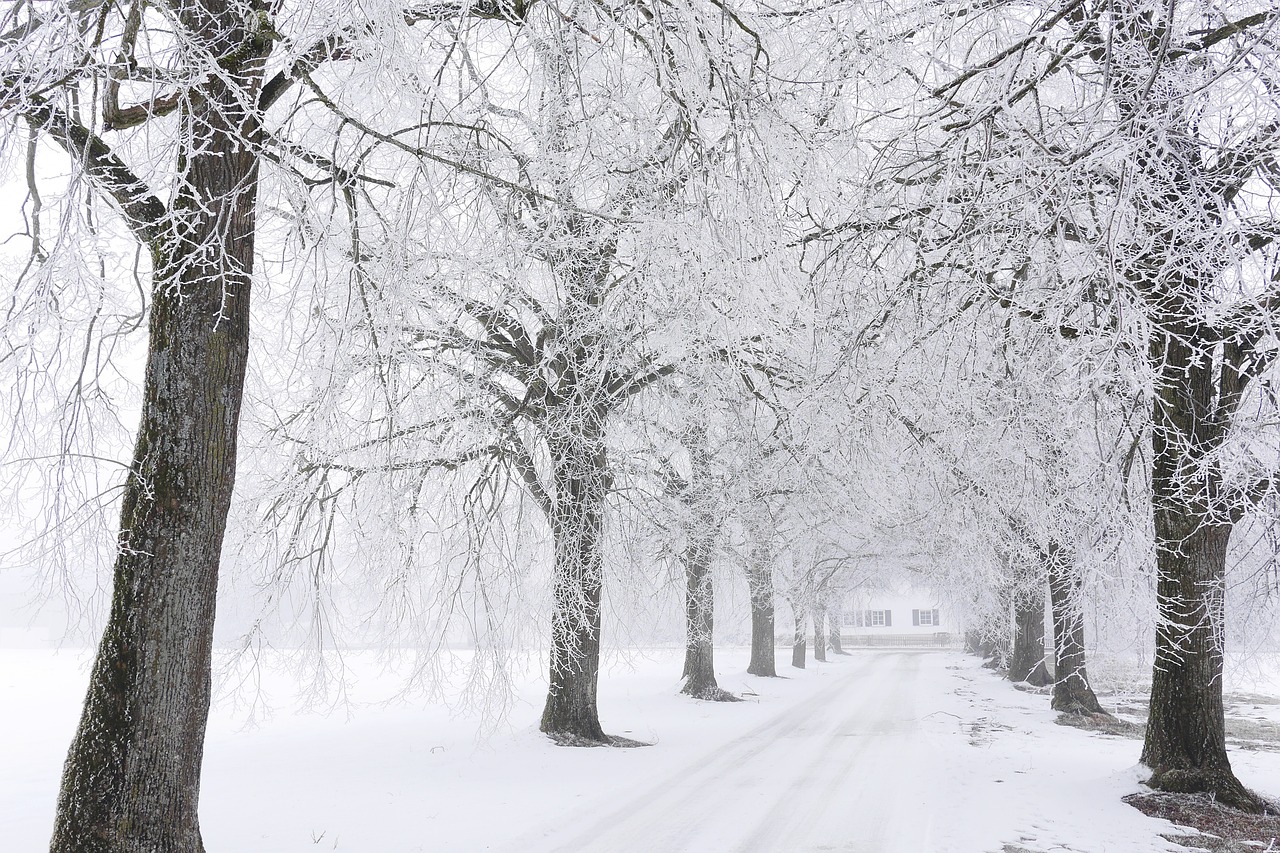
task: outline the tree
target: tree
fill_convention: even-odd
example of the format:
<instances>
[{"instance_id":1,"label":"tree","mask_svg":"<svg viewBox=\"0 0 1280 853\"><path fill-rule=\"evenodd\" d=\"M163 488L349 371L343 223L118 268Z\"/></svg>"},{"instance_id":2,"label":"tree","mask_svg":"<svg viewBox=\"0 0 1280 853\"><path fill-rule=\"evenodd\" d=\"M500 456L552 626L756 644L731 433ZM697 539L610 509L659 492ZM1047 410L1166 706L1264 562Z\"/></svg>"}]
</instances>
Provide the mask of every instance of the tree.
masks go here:
<instances>
[{"instance_id":1,"label":"tree","mask_svg":"<svg viewBox=\"0 0 1280 853\"><path fill-rule=\"evenodd\" d=\"M928 426L898 410L897 417L922 450L946 465L948 478L960 485L976 516L987 516L992 527L988 534L999 544L999 574L988 582L998 601L994 639L1007 642L1009 613L1013 611L1013 636L1006 669L1009 680L1047 683L1043 637L1046 586L1049 592L1055 651L1053 709L1070 713L1103 713L1088 681L1085 663L1083 607L1085 594L1082 562L1090 549L1113 555L1117 542L1133 537L1131 515L1121 494L1122 461L1131 440L1118 413L1127 401L1094 397L1065 366L1072 362L1071 345L1023 320L1006 320L1000 382L988 383L979 354L969 366L978 376L961 381L944 403L932 398ZM973 425L960 432L948 427L948 422ZM950 445L966 448L964 457Z\"/></svg>"},{"instance_id":2,"label":"tree","mask_svg":"<svg viewBox=\"0 0 1280 853\"><path fill-rule=\"evenodd\" d=\"M218 61L214 68L197 64L193 82L159 108L154 104L122 109L118 105L119 76L132 60L143 8L135 3L117 34L120 57L109 61L102 124L105 128L125 128L162 111L174 111L179 129L173 159L173 196L167 204L78 115L71 104L89 66L74 67L65 82L49 86L30 54L12 60L4 78L4 105L63 148L97 189L109 198L150 256L153 281L142 415L121 509L121 528L108 621L93 667L82 716L65 764L52 845L55 851L134 849L186 851L203 849L197 819L200 768L209 697L211 640L219 558L235 473L237 428L248 348L250 283L254 265L255 209L261 137L257 104L272 36L264 8L247 17L229 3L182 3L171 11L184 48ZM74 15L41 17L32 8L16 32L32 50L43 26L81 44ZM84 46L93 53L109 51L101 35ZM104 24L116 15L104 7L98 16Z\"/></svg>"},{"instance_id":3,"label":"tree","mask_svg":"<svg viewBox=\"0 0 1280 853\"><path fill-rule=\"evenodd\" d=\"M675 497L680 507L684 542L679 559L684 568L686 649L682 672L681 692L699 699L715 701L736 701L737 697L718 687L714 668L714 622L715 598L713 560L726 518L723 493L729 484L713 470L713 448L707 421L713 417L713 407L700 400L698 411L683 433L681 442L688 457L688 477L681 476L669 460L664 460L661 476L665 491ZM725 444L717 436L716 444Z\"/></svg>"},{"instance_id":4,"label":"tree","mask_svg":"<svg viewBox=\"0 0 1280 853\"><path fill-rule=\"evenodd\" d=\"M1211 793L1220 801L1255 813L1268 807L1236 780L1226 753L1222 703L1222 617L1225 570L1231 531L1270 486L1273 467L1231 443L1253 385L1270 371L1276 354L1274 276L1276 227L1269 201L1275 197L1276 97L1280 66L1271 32L1276 13L1268 8L1233 19L1209 4L1066 2L1027 27L1004 17L992 32L1007 45L931 90L946 102L948 128L961 134L981 127L1023 175L1035 173L1059 195L1041 208L1052 212L1034 231L1056 246L1050 257L1091 252L1103 261L1076 265L1057 290L1007 289L1003 300L1011 309L1084 334L1112 337L1118 354L1140 365L1141 394L1149 401L1149 488L1159 609L1151 704L1142 760L1151 769L1150 786L1166 791ZM1000 178L987 185L996 195L1014 183Z\"/></svg>"},{"instance_id":5,"label":"tree","mask_svg":"<svg viewBox=\"0 0 1280 853\"><path fill-rule=\"evenodd\" d=\"M1073 565L1060 543L1051 540L1045 557L1048 567L1048 581L1051 604L1055 665L1051 704L1052 710L1072 714L1105 714L1089 681L1085 658L1084 621L1082 612L1083 584L1077 567Z\"/></svg>"},{"instance_id":6,"label":"tree","mask_svg":"<svg viewBox=\"0 0 1280 853\"><path fill-rule=\"evenodd\" d=\"M336 377L317 383L292 411L282 410L276 435L293 447L292 469L282 474L282 500L297 528L323 532L291 549L297 555L321 554L332 546L324 519L341 493L348 529L359 530L388 498L408 523L423 523L415 508L436 502L445 482L461 483L473 536L463 560L478 573L484 536L507 524L526 533L522 545L549 539L550 658L542 730L562 744L620 744L600 727L596 698L607 539L628 493L617 428L685 362L711 350L731 363L739 359L737 340L709 343L703 330L722 309L713 300L738 269L707 215L726 205L717 188L732 183L730 158L738 128L727 122L749 82L738 78L756 54L742 48L742 23L690 9L679 21L655 21L644 9L591 7L567 16L550 9L533 9L500 39L506 50L492 51L493 34L459 41L438 72L451 86L422 86L417 114L449 114L415 138L359 91L318 86L317 100L341 129L353 128L368 150L365 169L410 169L454 183L455 197L441 207L420 199L384 199L377 187L347 194L346 205L359 237L348 254L360 301L326 362ZM332 316L353 301L344 287L308 307L308 315ZM536 550L502 554L503 570L515 576L544 555ZM706 61L713 78L683 75L687 63ZM348 356L349 339L361 340L361 352ZM689 555L701 566L710 551Z\"/></svg>"},{"instance_id":7,"label":"tree","mask_svg":"<svg viewBox=\"0 0 1280 853\"><path fill-rule=\"evenodd\" d=\"M1013 642L1006 675L1009 680L1015 682L1029 681L1041 687L1049 680L1044 665L1045 652L1044 643L1044 583L1035 583L1031 590L1015 592L1013 599L1014 623Z\"/></svg>"},{"instance_id":8,"label":"tree","mask_svg":"<svg viewBox=\"0 0 1280 853\"><path fill-rule=\"evenodd\" d=\"M751 617L751 651L747 673L764 677L777 677L776 664L775 605L774 601L772 527L767 524L770 520L765 513L757 513L747 517L753 521L765 522L763 527L748 527L748 552L746 560L746 572L749 590Z\"/></svg>"},{"instance_id":9,"label":"tree","mask_svg":"<svg viewBox=\"0 0 1280 853\"><path fill-rule=\"evenodd\" d=\"M264 159L327 171L330 182L344 171L331 161L282 146L264 126L264 115L297 81L327 61L345 58L352 30L330 33L267 79L268 61L281 36L275 29L275 9L264 3L185 0L165 5L48 4L52 7L15 6L0 91L4 112L61 147L98 196L109 199L150 260L151 294L141 419L123 493L110 608L82 713L65 765L52 844L55 851L123 850L186 851L203 850L197 815L200 771L209 700L211 642L222 545L236 471L238 428L249 348L251 283L254 277L260 171ZM471 9L438 7L424 17L465 14ZM170 186L167 203L152 187ZM137 93L137 103L122 106L122 97Z\"/></svg>"}]
</instances>

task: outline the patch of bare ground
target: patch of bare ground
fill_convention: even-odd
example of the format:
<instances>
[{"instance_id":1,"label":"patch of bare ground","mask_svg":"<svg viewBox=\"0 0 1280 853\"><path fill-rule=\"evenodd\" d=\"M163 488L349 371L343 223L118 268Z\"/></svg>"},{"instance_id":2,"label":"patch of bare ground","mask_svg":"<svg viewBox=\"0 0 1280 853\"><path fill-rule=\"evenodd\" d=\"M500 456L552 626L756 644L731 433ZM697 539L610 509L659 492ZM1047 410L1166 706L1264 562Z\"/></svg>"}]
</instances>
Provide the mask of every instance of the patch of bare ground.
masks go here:
<instances>
[{"instance_id":1,"label":"patch of bare ground","mask_svg":"<svg viewBox=\"0 0 1280 853\"><path fill-rule=\"evenodd\" d=\"M1011 686L1022 692L1045 696L1049 696L1052 691L1051 685L1038 685L1025 681L1021 682L1011 682Z\"/></svg>"},{"instance_id":2,"label":"patch of bare ground","mask_svg":"<svg viewBox=\"0 0 1280 853\"><path fill-rule=\"evenodd\" d=\"M1280 751L1280 726L1268 720L1233 717L1226 717L1225 727L1229 743L1241 749L1253 751Z\"/></svg>"},{"instance_id":3,"label":"patch of bare ground","mask_svg":"<svg viewBox=\"0 0 1280 853\"><path fill-rule=\"evenodd\" d=\"M1233 694L1228 697L1225 716L1225 731L1230 747L1251 751L1269 751L1280 752L1280 723L1266 718L1262 706L1280 704L1276 698L1247 694ZM1144 698L1125 697L1107 702L1119 721L1119 726L1100 725L1095 726L1086 721L1071 720L1065 714L1056 721L1060 724L1096 730L1132 738L1142 738L1145 733L1145 724L1148 714L1148 703Z\"/></svg>"},{"instance_id":4,"label":"patch of bare ground","mask_svg":"<svg viewBox=\"0 0 1280 853\"><path fill-rule=\"evenodd\" d=\"M738 696L730 692L718 687L709 687L692 693L686 694L697 700L719 702L739 702L744 700Z\"/></svg>"},{"instance_id":5,"label":"patch of bare ground","mask_svg":"<svg viewBox=\"0 0 1280 853\"><path fill-rule=\"evenodd\" d=\"M1059 725L1067 726L1121 737L1136 738L1143 738L1145 726L1120 719L1107 713L1087 713L1069 712L1059 714L1055 721Z\"/></svg>"},{"instance_id":6,"label":"patch of bare ground","mask_svg":"<svg viewBox=\"0 0 1280 853\"><path fill-rule=\"evenodd\" d=\"M1254 815L1224 806L1205 794L1180 794L1161 792L1131 794L1123 800L1148 816L1167 820L1178 826L1197 831L1201 834L1183 833L1161 834L1165 839L1185 847L1222 853L1254 853L1280 850L1280 805L1272 814Z\"/></svg>"},{"instance_id":7,"label":"patch of bare ground","mask_svg":"<svg viewBox=\"0 0 1280 853\"><path fill-rule=\"evenodd\" d=\"M605 742L568 733L547 733L547 737L555 744L559 746L584 748L595 747L636 748L650 746L652 744L620 736L606 735L607 740Z\"/></svg>"}]
</instances>

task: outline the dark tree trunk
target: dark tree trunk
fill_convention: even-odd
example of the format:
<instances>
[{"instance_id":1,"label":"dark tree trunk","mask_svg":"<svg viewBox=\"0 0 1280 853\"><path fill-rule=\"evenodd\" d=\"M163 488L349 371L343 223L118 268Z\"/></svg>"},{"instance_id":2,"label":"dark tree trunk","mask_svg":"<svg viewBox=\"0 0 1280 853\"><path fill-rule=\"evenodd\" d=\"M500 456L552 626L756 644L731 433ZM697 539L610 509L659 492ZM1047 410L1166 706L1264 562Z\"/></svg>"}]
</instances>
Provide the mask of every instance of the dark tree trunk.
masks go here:
<instances>
[{"instance_id":1,"label":"dark tree trunk","mask_svg":"<svg viewBox=\"0 0 1280 853\"><path fill-rule=\"evenodd\" d=\"M747 571L751 610L752 635L751 640L751 657L747 672L753 675L768 677L777 677L776 667L775 608L771 561L767 548L758 545L753 551Z\"/></svg>"},{"instance_id":2,"label":"dark tree trunk","mask_svg":"<svg viewBox=\"0 0 1280 853\"><path fill-rule=\"evenodd\" d=\"M600 610L602 591L602 562L601 539L605 493L603 441L590 442L580 436L552 444L553 477L556 489L552 527L555 550L553 590L552 640L548 694L541 720L540 730L566 741L609 742L599 723L597 701L600 649Z\"/></svg>"},{"instance_id":3,"label":"dark tree trunk","mask_svg":"<svg viewBox=\"0 0 1280 853\"><path fill-rule=\"evenodd\" d=\"M717 530L713 519L703 517L700 527L689 547L684 559L686 575L686 652L684 664L682 693L701 699L722 701L735 698L719 687L715 677L713 655L714 599L711 559Z\"/></svg>"},{"instance_id":4,"label":"dark tree trunk","mask_svg":"<svg viewBox=\"0 0 1280 853\"><path fill-rule=\"evenodd\" d=\"M550 521L554 546L552 635L548 693L539 728L563 745L597 745L617 742L603 732L598 718L597 687L599 678L604 512L610 483L605 439L608 418L616 399L609 387L611 381L609 344L601 337L605 326L600 315L614 251L613 242L583 238L596 233L596 226L572 212L564 220L566 242L544 256L564 292L558 331L563 349L555 367L557 382L547 393L544 433L552 470Z\"/></svg>"},{"instance_id":5,"label":"dark tree trunk","mask_svg":"<svg viewBox=\"0 0 1280 853\"><path fill-rule=\"evenodd\" d=\"M806 666L806 650L807 644L805 632L805 612L800 606L793 604L794 624L794 629L792 651L792 667L804 669Z\"/></svg>"},{"instance_id":6,"label":"dark tree trunk","mask_svg":"<svg viewBox=\"0 0 1280 853\"><path fill-rule=\"evenodd\" d=\"M825 608L820 607L816 607L813 612L814 634L814 657L816 661L826 662L826 613Z\"/></svg>"},{"instance_id":7,"label":"dark tree trunk","mask_svg":"<svg viewBox=\"0 0 1280 853\"><path fill-rule=\"evenodd\" d=\"M1048 573L1055 652L1055 666L1051 708L1056 711L1075 714L1100 714L1104 712L1089 683L1086 666L1082 604L1082 581L1069 556L1065 555L1057 542L1050 542L1047 555Z\"/></svg>"},{"instance_id":8,"label":"dark tree trunk","mask_svg":"<svg viewBox=\"0 0 1280 853\"><path fill-rule=\"evenodd\" d=\"M1221 642L1223 573L1230 530L1226 525L1200 528L1184 539L1180 547L1172 545L1168 538L1170 523L1157 520L1157 536L1160 541L1157 588L1160 622L1157 628L1156 656L1150 703L1150 714L1141 762L1153 770L1151 786L1161 790L1212 793L1216 799L1239 808L1255 809L1257 800L1237 781L1227 758L1221 681L1223 666ZM1157 510L1157 519L1169 513Z\"/></svg>"},{"instance_id":9,"label":"dark tree trunk","mask_svg":"<svg viewBox=\"0 0 1280 853\"><path fill-rule=\"evenodd\" d=\"M599 673L603 552L602 547L603 518L608 485L604 436L605 410L576 398L557 422L568 427L568 434L549 439L554 485L552 528L555 551L553 590L552 638L548 693L539 728L559 742L571 745L611 744L598 719L597 688Z\"/></svg>"},{"instance_id":10,"label":"dark tree trunk","mask_svg":"<svg viewBox=\"0 0 1280 853\"><path fill-rule=\"evenodd\" d=\"M1044 602L1042 594L1023 593L1015 596L1014 607L1014 627L1013 648L1008 663L1007 678L1014 682L1024 682L1044 660Z\"/></svg>"},{"instance_id":11,"label":"dark tree trunk","mask_svg":"<svg viewBox=\"0 0 1280 853\"><path fill-rule=\"evenodd\" d=\"M270 42L246 32L241 8L226 9L212 0L202 9L179 6L182 21L217 57L239 47L241 59L197 85L179 115L179 174L172 206L174 229L151 245L154 277L143 404L130 477L125 484L111 608L92 670L82 715L64 766L51 849L56 853L197 853L203 849L197 814L203 745L210 695L210 662L220 553L235 475L237 433L248 349L250 286L254 257L258 124L243 104L253 104Z\"/></svg>"},{"instance_id":12,"label":"dark tree trunk","mask_svg":"<svg viewBox=\"0 0 1280 853\"><path fill-rule=\"evenodd\" d=\"M1222 366L1215 364L1211 349L1196 345L1190 329L1182 333L1158 332L1151 343L1152 361L1160 372L1153 407L1152 495L1156 551L1158 622L1149 718L1141 761L1154 773L1147 784L1162 791L1209 793L1227 805L1255 812L1264 809L1266 803L1243 787L1232 771L1226 751L1222 686L1223 664L1223 614L1227 548L1238 509L1216 506L1222 495L1221 471L1207 459L1225 437L1231 414L1230 401L1238 401L1245 381L1232 369L1239 355L1229 350Z\"/></svg>"}]
</instances>

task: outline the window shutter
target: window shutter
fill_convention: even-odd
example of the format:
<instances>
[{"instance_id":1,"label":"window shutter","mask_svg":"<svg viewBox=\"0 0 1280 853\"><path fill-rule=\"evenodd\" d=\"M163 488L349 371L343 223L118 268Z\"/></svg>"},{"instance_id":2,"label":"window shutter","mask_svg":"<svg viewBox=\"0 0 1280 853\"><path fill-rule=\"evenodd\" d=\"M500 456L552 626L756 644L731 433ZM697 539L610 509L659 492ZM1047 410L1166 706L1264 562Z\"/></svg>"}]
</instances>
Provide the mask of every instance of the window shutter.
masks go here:
<instances>
[{"instance_id":1,"label":"window shutter","mask_svg":"<svg viewBox=\"0 0 1280 853\"><path fill-rule=\"evenodd\" d=\"M939 611L935 608L932 612L932 624L937 627L940 623L939 618Z\"/></svg>"},{"instance_id":2,"label":"window shutter","mask_svg":"<svg viewBox=\"0 0 1280 853\"><path fill-rule=\"evenodd\" d=\"M920 626L920 611L917 609L913 609L912 612L913 626Z\"/></svg>"},{"instance_id":3,"label":"window shutter","mask_svg":"<svg viewBox=\"0 0 1280 853\"><path fill-rule=\"evenodd\" d=\"M891 611L886 609L884 612L884 623L886 627L890 627L892 625L891 616Z\"/></svg>"}]
</instances>

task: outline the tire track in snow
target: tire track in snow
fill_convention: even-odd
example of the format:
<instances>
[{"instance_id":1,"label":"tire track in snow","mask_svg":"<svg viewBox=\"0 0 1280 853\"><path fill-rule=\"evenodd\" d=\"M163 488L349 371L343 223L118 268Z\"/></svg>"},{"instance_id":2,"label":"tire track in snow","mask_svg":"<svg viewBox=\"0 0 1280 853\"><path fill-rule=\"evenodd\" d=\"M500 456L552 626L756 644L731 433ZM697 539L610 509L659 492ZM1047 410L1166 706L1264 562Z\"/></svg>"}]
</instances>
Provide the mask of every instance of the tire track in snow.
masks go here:
<instances>
[{"instance_id":1,"label":"tire track in snow","mask_svg":"<svg viewBox=\"0 0 1280 853\"><path fill-rule=\"evenodd\" d=\"M604 814L578 815L536 842L525 842L519 850L564 853L639 853L726 853L795 853L806 850L873 851L920 851L922 815L918 812L920 778L902 769L902 763L917 760L922 747L914 734L921 653L875 653L850 660L854 664L837 682L706 756L657 782ZM907 804L914 831L905 832L895 817Z\"/></svg>"},{"instance_id":2,"label":"tire track in snow","mask_svg":"<svg viewBox=\"0 0 1280 853\"><path fill-rule=\"evenodd\" d=\"M921 659L919 653L900 653L884 694L876 691L873 704L861 703L850 710L830 738L829 745L799 776L787 801L778 803L757 825L751 839L736 849L741 853L767 853L771 851L819 850L865 851L873 853L901 850L916 853L926 849L903 828L901 801L917 792L920 781L915 774L904 775L900 768L914 757L917 723L916 694ZM913 808L910 821L927 820ZM909 780L910 788L903 789L903 779Z\"/></svg>"}]
</instances>

